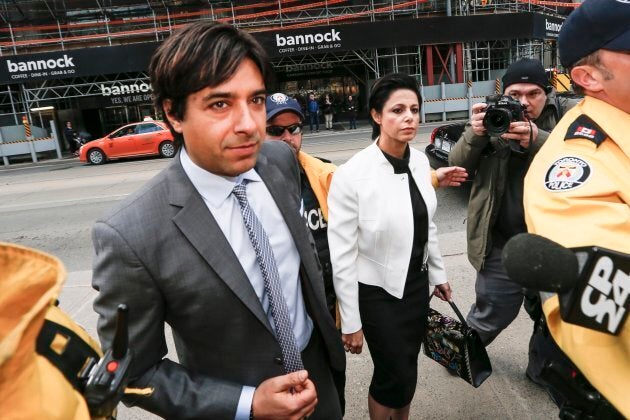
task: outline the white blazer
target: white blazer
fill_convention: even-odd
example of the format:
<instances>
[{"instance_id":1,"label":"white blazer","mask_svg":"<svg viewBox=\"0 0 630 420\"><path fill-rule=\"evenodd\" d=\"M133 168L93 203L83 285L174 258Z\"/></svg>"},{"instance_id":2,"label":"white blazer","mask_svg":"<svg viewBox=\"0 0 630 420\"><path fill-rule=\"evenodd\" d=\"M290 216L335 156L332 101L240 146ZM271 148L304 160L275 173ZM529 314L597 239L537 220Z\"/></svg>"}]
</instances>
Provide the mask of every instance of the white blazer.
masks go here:
<instances>
[{"instance_id":1,"label":"white blazer","mask_svg":"<svg viewBox=\"0 0 630 420\"><path fill-rule=\"evenodd\" d=\"M355 155L335 172L328 197L329 216L328 227L328 239L333 270L333 281L339 304L343 334L353 333L362 328L358 300L358 283L382 287L394 297L402 298L412 250L413 234L413 214L407 174L395 174L393 168L375 142ZM429 269L429 285L442 284L448 282L439 248L436 225L432 220L437 206L436 195L431 182L431 169L426 155L410 147L410 171L426 204L428 215L428 242L425 246L424 257Z\"/></svg>"}]
</instances>

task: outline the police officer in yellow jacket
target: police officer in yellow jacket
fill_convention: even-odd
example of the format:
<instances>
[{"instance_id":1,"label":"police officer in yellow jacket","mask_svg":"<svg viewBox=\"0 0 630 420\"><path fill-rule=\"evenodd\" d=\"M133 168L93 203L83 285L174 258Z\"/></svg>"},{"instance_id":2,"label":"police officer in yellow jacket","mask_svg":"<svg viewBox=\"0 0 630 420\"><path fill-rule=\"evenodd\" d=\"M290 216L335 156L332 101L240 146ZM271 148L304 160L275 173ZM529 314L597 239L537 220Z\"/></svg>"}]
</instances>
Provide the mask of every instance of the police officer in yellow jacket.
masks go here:
<instances>
[{"instance_id":1,"label":"police officer in yellow jacket","mask_svg":"<svg viewBox=\"0 0 630 420\"><path fill-rule=\"evenodd\" d=\"M566 247L599 246L630 255L630 2L618 0L587 0L566 19L559 35L560 60L569 69L576 91L585 95L585 99L565 115L534 160L525 179L524 203L528 230L557 242ZM630 322L626 322L617 337L565 322L560 318L558 297L554 296L543 303L543 307L551 334L556 342L588 380L624 417L630 418Z\"/></svg>"},{"instance_id":2,"label":"police officer in yellow jacket","mask_svg":"<svg viewBox=\"0 0 630 420\"><path fill-rule=\"evenodd\" d=\"M57 258L39 251L13 244L0 242L0 418L7 419L78 420L89 420L92 415L77 383L78 368L91 356L98 360L102 354L99 346L90 336L54 304L60 293L66 274L65 268Z\"/></svg>"}]
</instances>

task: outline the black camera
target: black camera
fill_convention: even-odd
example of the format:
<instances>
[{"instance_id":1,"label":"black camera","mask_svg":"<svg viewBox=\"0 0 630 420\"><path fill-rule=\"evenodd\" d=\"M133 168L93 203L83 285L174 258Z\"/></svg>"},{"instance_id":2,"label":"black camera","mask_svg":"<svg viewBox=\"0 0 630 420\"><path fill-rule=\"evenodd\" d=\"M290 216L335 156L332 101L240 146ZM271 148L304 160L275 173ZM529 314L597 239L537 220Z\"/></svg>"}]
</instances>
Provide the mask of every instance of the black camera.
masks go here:
<instances>
[{"instance_id":1,"label":"black camera","mask_svg":"<svg viewBox=\"0 0 630 420\"><path fill-rule=\"evenodd\" d=\"M483 125L490 136L499 136L509 131L510 123L514 121L521 121L525 120L525 111L526 107L520 103L520 101L509 96L499 95L486 96L487 109L486 107L485 116L483 120Z\"/></svg>"}]
</instances>

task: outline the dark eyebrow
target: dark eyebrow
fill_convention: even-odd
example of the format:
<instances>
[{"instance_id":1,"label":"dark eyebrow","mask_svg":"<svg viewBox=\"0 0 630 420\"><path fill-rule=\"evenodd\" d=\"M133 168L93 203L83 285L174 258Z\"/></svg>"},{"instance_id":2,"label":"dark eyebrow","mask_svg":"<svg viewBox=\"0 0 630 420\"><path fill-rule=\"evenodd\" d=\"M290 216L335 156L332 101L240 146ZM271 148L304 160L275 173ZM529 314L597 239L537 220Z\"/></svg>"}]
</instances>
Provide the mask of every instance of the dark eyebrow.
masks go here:
<instances>
[{"instance_id":1,"label":"dark eyebrow","mask_svg":"<svg viewBox=\"0 0 630 420\"><path fill-rule=\"evenodd\" d=\"M210 101L216 99L226 99L231 98L234 96L231 92L227 92L215 91L217 92L212 92L207 95L202 99L205 101ZM266 95L266 89L260 89L253 92L252 96Z\"/></svg>"},{"instance_id":2,"label":"dark eyebrow","mask_svg":"<svg viewBox=\"0 0 630 420\"><path fill-rule=\"evenodd\" d=\"M409 105L402 103L396 103L390 106L394 107L399 106L405 107L409 107L410 108L416 106L420 106L419 104L415 103Z\"/></svg>"}]
</instances>

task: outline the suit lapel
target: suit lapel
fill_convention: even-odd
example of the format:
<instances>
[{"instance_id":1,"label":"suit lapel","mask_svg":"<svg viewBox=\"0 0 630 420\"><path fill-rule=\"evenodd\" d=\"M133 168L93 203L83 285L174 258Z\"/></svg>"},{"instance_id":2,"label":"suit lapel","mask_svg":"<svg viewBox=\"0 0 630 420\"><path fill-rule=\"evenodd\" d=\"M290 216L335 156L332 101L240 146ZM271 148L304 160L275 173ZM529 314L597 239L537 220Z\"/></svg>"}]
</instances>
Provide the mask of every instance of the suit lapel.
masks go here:
<instances>
[{"instance_id":1,"label":"suit lapel","mask_svg":"<svg viewBox=\"0 0 630 420\"><path fill-rule=\"evenodd\" d=\"M277 166L270 164L264 155L260 155L256 169L271 194L285 221L290 231L301 258L304 259L302 245L308 243L307 231L304 227L304 221L300 214L299 185L295 186L295 190L291 192L292 186L287 185L287 178L280 170Z\"/></svg>"},{"instance_id":2,"label":"suit lapel","mask_svg":"<svg viewBox=\"0 0 630 420\"><path fill-rule=\"evenodd\" d=\"M273 198L281 213L292 236L295 245L298 251L303 269L300 272L302 281L302 285L315 290L318 295L324 296L323 282L314 281L310 276L305 275L308 271L303 268L315 267L315 248L311 246L311 241L304 220L300 214L300 195L299 182L294 186L288 185L288 181L291 181L276 165L270 164L267 158L263 155L259 155L256 170L262 179ZM307 304L309 303L306 297L308 293L304 296Z\"/></svg>"},{"instance_id":3,"label":"suit lapel","mask_svg":"<svg viewBox=\"0 0 630 420\"><path fill-rule=\"evenodd\" d=\"M273 333L266 314L249 280L232 248L200 195L196 190L184 172L178 157L171 166L167 177L169 188L169 196L170 204L182 208L172 219L174 223L216 274L221 279L268 330Z\"/></svg>"}]
</instances>

